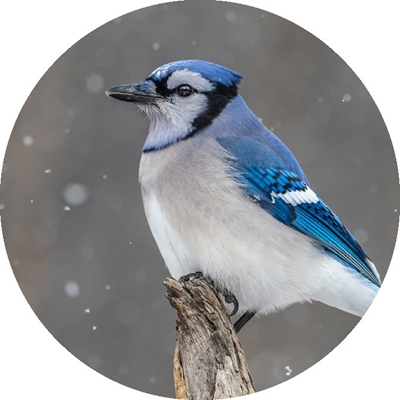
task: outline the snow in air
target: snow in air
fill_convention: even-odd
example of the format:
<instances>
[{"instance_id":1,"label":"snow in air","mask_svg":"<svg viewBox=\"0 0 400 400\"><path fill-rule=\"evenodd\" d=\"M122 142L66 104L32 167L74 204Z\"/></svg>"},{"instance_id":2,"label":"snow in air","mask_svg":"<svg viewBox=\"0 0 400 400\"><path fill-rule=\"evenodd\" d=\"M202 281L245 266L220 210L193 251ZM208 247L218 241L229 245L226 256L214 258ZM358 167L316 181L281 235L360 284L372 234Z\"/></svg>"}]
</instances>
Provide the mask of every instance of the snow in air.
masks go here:
<instances>
[{"instance_id":1,"label":"snow in air","mask_svg":"<svg viewBox=\"0 0 400 400\"><path fill-rule=\"evenodd\" d=\"M23 144L26 146L32 146L34 144L34 140L31 136L27 135L24 135L23 138Z\"/></svg>"},{"instance_id":2,"label":"snow in air","mask_svg":"<svg viewBox=\"0 0 400 400\"><path fill-rule=\"evenodd\" d=\"M65 211L69 211L72 209L68 206L65 206L64 209Z\"/></svg>"},{"instance_id":3,"label":"snow in air","mask_svg":"<svg viewBox=\"0 0 400 400\"><path fill-rule=\"evenodd\" d=\"M47 174L51 173L51 169L46 169L45 172Z\"/></svg>"},{"instance_id":4,"label":"snow in air","mask_svg":"<svg viewBox=\"0 0 400 400\"><path fill-rule=\"evenodd\" d=\"M285 369L287 372L286 371L286 376L290 376L293 371L290 367L291 366L286 366Z\"/></svg>"},{"instance_id":5,"label":"snow in air","mask_svg":"<svg viewBox=\"0 0 400 400\"><path fill-rule=\"evenodd\" d=\"M85 311L85 313L90 313L90 309L88 308L86 308Z\"/></svg>"},{"instance_id":6,"label":"snow in air","mask_svg":"<svg viewBox=\"0 0 400 400\"><path fill-rule=\"evenodd\" d=\"M103 91L104 85L104 80L102 76L97 73L93 73L87 77L86 82L86 87L89 92L95 93L99 93Z\"/></svg>"},{"instance_id":7,"label":"snow in air","mask_svg":"<svg viewBox=\"0 0 400 400\"><path fill-rule=\"evenodd\" d=\"M102 363L102 360L98 354L91 354L88 358L87 362L90 367L95 369L99 367Z\"/></svg>"},{"instance_id":8,"label":"snow in air","mask_svg":"<svg viewBox=\"0 0 400 400\"><path fill-rule=\"evenodd\" d=\"M5 206L4 204L0 204L0 210L2 210L6 207Z\"/></svg>"},{"instance_id":9,"label":"snow in air","mask_svg":"<svg viewBox=\"0 0 400 400\"><path fill-rule=\"evenodd\" d=\"M159 50L160 46L161 45L157 42L155 42L152 46L152 47L155 51Z\"/></svg>"},{"instance_id":10,"label":"snow in air","mask_svg":"<svg viewBox=\"0 0 400 400\"><path fill-rule=\"evenodd\" d=\"M71 184L66 185L63 192L63 196L67 203L71 205L80 205L86 202L88 198L89 192L86 186L82 185L84 184L71 183Z\"/></svg>"},{"instance_id":11,"label":"snow in air","mask_svg":"<svg viewBox=\"0 0 400 400\"><path fill-rule=\"evenodd\" d=\"M347 93L343 95L342 102L347 102L351 101L351 97L352 98L350 94Z\"/></svg>"},{"instance_id":12,"label":"snow in air","mask_svg":"<svg viewBox=\"0 0 400 400\"><path fill-rule=\"evenodd\" d=\"M227 21L232 22L236 21L236 14L232 11L228 11L225 16L227 20Z\"/></svg>"},{"instance_id":13,"label":"snow in air","mask_svg":"<svg viewBox=\"0 0 400 400\"><path fill-rule=\"evenodd\" d=\"M64 289L66 293L69 297L75 297L79 296L80 292L80 288L77 282L72 280L68 280L70 281L67 281L64 287Z\"/></svg>"},{"instance_id":14,"label":"snow in air","mask_svg":"<svg viewBox=\"0 0 400 400\"><path fill-rule=\"evenodd\" d=\"M105 288L105 290L110 290L110 285L106 285Z\"/></svg>"},{"instance_id":15,"label":"snow in air","mask_svg":"<svg viewBox=\"0 0 400 400\"><path fill-rule=\"evenodd\" d=\"M358 229L354 231L354 235L359 244L361 245L365 244L368 240L368 233L363 229Z\"/></svg>"}]
</instances>

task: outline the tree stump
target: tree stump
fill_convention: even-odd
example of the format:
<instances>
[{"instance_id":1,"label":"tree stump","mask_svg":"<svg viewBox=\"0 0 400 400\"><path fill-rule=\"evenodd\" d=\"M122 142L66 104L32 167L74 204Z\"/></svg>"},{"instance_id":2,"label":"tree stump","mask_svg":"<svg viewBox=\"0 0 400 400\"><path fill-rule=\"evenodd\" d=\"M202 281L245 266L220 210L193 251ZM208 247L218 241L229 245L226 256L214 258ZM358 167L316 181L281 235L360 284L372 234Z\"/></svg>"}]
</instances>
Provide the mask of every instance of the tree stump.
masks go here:
<instances>
[{"instance_id":1,"label":"tree stump","mask_svg":"<svg viewBox=\"0 0 400 400\"><path fill-rule=\"evenodd\" d=\"M182 283L172 278L168 278L163 282L167 289L166 296L178 313L176 345L174 360L174 376L176 397L180 399L199 400L223 399L241 396L255 392L253 382L249 372L245 356L224 304L216 290L201 277L197 277Z\"/></svg>"}]
</instances>

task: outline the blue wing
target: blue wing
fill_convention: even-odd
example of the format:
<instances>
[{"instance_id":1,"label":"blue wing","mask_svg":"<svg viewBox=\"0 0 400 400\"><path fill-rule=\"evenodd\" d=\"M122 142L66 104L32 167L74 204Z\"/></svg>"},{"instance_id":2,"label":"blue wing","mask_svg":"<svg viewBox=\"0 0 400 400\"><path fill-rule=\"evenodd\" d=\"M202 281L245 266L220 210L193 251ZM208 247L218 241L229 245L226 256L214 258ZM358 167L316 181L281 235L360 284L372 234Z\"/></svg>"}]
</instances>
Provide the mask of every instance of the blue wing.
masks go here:
<instances>
[{"instance_id":1,"label":"blue wing","mask_svg":"<svg viewBox=\"0 0 400 400\"><path fill-rule=\"evenodd\" d=\"M247 196L278 220L288 226L314 239L332 256L344 265L355 270L375 285L380 286L379 276L374 266L355 239L338 218L310 188L304 175L293 156L289 153L291 163L287 162L288 154L279 154L254 139L242 138L219 139L220 144L235 157L234 165L237 171L237 177L243 185Z\"/></svg>"}]
</instances>

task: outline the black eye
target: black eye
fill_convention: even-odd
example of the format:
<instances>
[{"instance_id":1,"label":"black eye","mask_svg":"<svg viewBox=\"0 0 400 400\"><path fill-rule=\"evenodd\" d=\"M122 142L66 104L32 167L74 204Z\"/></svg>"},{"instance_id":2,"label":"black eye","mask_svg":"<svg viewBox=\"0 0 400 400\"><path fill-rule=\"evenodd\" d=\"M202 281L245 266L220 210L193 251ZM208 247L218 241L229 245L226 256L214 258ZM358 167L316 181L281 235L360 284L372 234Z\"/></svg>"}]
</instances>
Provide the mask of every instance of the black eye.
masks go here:
<instances>
[{"instance_id":1,"label":"black eye","mask_svg":"<svg viewBox=\"0 0 400 400\"><path fill-rule=\"evenodd\" d=\"M187 97L191 95L195 92L195 89L189 85L188 84L184 84L182 85L181 85L176 88L176 92L182 97Z\"/></svg>"}]
</instances>

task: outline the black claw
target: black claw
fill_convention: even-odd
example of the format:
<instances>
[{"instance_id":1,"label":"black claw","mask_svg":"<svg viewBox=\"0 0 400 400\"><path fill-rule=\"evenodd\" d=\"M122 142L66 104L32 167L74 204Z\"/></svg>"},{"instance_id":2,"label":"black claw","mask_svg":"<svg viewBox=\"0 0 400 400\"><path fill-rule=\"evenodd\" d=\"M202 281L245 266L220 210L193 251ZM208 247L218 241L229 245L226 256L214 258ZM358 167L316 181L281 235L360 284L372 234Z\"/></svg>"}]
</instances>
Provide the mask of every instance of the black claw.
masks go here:
<instances>
[{"instance_id":1,"label":"black claw","mask_svg":"<svg viewBox=\"0 0 400 400\"><path fill-rule=\"evenodd\" d=\"M239 303L235 296L230 292L225 290L223 294L225 300L227 304L233 303L234 307L230 315L229 315L230 317L235 315L238 312L239 308Z\"/></svg>"},{"instance_id":2,"label":"black claw","mask_svg":"<svg viewBox=\"0 0 400 400\"><path fill-rule=\"evenodd\" d=\"M234 308L229 316L231 317L235 315L238 312L239 308L239 304L237 300L235 298L234 304Z\"/></svg>"}]
</instances>

